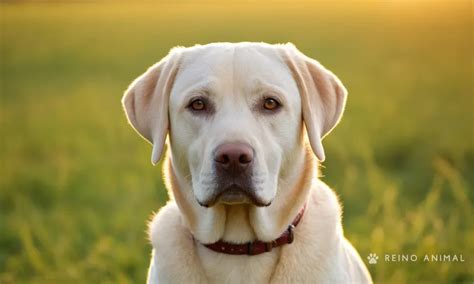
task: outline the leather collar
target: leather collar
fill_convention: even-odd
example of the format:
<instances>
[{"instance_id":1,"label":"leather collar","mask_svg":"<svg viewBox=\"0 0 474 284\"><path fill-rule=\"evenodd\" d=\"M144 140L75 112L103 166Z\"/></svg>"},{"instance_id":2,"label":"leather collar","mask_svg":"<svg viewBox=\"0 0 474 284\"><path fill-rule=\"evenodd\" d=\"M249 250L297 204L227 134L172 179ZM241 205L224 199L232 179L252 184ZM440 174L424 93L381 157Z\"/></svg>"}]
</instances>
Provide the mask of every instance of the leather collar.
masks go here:
<instances>
[{"instance_id":1,"label":"leather collar","mask_svg":"<svg viewBox=\"0 0 474 284\"><path fill-rule=\"evenodd\" d=\"M257 240L243 244L238 244L230 243L220 240L214 243L210 244L202 244L206 247L216 252L227 254L236 255L256 255L271 251L273 248L292 243L294 239L294 235L293 231L300 221L304 213L306 207L306 203L288 227L282 235L276 239L270 242L265 242Z\"/></svg>"}]
</instances>

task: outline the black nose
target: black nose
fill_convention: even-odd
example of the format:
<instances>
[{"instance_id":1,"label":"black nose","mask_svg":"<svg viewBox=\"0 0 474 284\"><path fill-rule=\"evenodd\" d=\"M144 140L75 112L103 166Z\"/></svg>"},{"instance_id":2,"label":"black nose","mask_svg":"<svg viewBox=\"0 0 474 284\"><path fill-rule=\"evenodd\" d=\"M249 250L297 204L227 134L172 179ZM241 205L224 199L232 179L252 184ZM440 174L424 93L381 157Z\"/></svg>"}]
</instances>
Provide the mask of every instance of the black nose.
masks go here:
<instances>
[{"instance_id":1,"label":"black nose","mask_svg":"<svg viewBox=\"0 0 474 284\"><path fill-rule=\"evenodd\" d=\"M220 145L216 150L214 157L215 164L217 169L225 171L233 175L239 174L246 170L253 160L254 156L252 147L250 145L242 143L228 143Z\"/></svg>"}]
</instances>

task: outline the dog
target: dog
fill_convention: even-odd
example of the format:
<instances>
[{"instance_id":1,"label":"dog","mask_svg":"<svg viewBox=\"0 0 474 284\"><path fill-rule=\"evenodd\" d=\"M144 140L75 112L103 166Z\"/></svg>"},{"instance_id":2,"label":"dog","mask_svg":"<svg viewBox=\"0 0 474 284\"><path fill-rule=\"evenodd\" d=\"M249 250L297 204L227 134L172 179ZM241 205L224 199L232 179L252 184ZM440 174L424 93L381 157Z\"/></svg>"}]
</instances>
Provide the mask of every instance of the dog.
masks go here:
<instances>
[{"instance_id":1,"label":"dog","mask_svg":"<svg viewBox=\"0 0 474 284\"><path fill-rule=\"evenodd\" d=\"M344 237L341 222L341 208L336 194L318 178L318 166L325 158L322 140L339 122L345 106L347 91L338 78L318 62L306 56L292 44L243 43L215 43L190 47L175 47L160 61L135 80L124 93L122 103L131 126L145 139L153 145L151 160L154 165L164 156L163 167L164 177L170 200L153 218L149 226L149 235L153 247L151 263L148 272L148 283L372 283L371 276L356 250ZM162 154L164 145L168 145L167 155Z\"/></svg>"}]
</instances>

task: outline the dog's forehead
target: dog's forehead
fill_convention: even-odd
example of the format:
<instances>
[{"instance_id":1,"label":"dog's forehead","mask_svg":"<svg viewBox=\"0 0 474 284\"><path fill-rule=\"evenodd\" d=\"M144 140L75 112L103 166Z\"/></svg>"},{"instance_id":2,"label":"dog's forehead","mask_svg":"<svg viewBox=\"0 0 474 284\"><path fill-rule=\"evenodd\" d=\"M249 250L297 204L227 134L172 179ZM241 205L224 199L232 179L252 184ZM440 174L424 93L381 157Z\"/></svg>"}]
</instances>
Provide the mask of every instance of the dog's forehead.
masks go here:
<instances>
[{"instance_id":1,"label":"dog's forehead","mask_svg":"<svg viewBox=\"0 0 474 284\"><path fill-rule=\"evenodd\" d=\"M251 43L244 43L230 44L216 44L194 47L185 49L180 67L175 83L174 93L180 94L195 88L213 86L218 89L222 90L231 88L237 91L252 89L258 84L263 84L276 86L288 91L292 91L295 83L289 69L279 54L278 49L284 47L265 44Z\"/></svg>"}]
</instances>

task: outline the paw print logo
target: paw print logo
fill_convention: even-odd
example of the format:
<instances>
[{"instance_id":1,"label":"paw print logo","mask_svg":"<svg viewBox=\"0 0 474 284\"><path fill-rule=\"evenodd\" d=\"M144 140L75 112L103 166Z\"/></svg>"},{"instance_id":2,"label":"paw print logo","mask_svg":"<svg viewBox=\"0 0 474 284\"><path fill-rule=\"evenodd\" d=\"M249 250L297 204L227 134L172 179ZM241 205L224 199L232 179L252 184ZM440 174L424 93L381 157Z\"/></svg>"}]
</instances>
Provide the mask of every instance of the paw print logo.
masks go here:
<instances>
[{"instance_id":1,"label":"paw print logo","mask_svg":"<svg viewBox=\"0 0 474 284\"><path fill-rule=\"evenodd\" d=\"M367 258L369 262L369 264L377 264L377 261L379 257L374 253L370 253Z\"/></svg>"}]
</instances>

